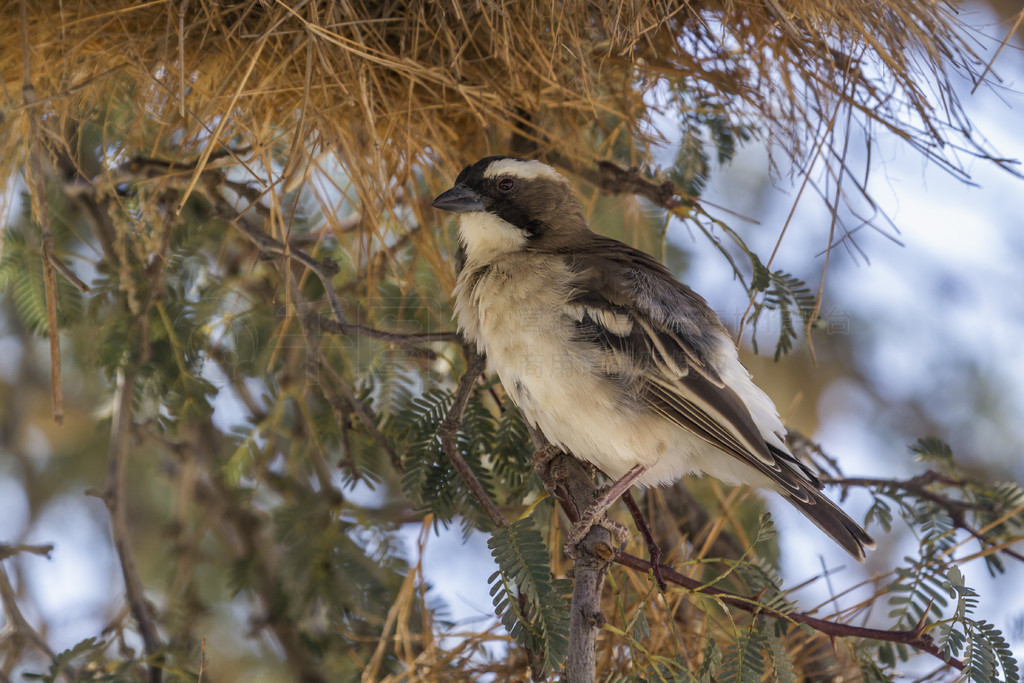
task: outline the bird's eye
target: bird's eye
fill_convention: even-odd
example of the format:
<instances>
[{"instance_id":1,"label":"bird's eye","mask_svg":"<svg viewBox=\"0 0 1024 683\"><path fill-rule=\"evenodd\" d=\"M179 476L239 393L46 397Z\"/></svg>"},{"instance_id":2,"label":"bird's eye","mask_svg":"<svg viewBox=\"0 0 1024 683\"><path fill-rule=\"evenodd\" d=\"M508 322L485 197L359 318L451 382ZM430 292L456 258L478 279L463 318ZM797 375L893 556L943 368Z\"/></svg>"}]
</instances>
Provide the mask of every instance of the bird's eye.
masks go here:
<instances>
[{"instance_id":1,"label":"bird's eye","mask_svg":"<svg viewBox=\"0 0 1024 683\"><path fill-rule=\"evenodd\" d=\"M513 190L515 186L515 182L512 178L504 177L499 180L497 184L498 189L503 192L509 192Z\"/></svg>"}]
</instances>

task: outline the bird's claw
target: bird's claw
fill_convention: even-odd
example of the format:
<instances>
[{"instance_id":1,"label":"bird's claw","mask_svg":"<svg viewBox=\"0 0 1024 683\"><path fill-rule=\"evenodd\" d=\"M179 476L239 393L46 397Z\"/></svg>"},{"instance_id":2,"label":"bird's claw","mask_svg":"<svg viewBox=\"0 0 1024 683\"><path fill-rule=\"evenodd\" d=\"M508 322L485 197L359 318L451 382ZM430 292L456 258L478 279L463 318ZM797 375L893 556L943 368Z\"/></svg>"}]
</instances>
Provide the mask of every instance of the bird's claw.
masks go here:
<instances>
[{"instance_id":1,"label":"bird's claw","mask_svg":"<svg viewBox=\"0 0 1024 683\"><path fill-rule=\"evenodd\" d=\"M606 517L603 509L596 509L592 507L585 511L581 517L573 526L568 535L565 546L566 554L573 558L576 554L575 549L583 540L594 526L599 526L607 530L614 536L617 549L621 549L629 539L628 528Z\"/></svg>"},{"instance_id":2,"label":"bird's claw","mask_svg":"<svg viewBox=\"0 0 1024 683\"><path fill-rule=\"evenodd\" d=\"M547 470L552 460L563 451L561 448L553 444L546 444L536 451L531 457L531 463L536 470L543 472Z\"/></svg>"}]
</instances>

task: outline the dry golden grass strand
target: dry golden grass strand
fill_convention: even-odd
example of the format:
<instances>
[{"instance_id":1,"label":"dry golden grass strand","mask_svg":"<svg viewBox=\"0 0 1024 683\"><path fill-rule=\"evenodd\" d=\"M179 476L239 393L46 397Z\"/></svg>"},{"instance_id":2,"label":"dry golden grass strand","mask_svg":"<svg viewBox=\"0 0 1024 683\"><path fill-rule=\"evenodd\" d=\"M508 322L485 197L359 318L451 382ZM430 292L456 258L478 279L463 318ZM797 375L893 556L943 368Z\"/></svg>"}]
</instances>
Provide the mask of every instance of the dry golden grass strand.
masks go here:
<instances>
[{"instance_id":1,"label":"dry golden grass strand","mask_svg":"<svg viewBox=\"0 0 1024 683\"><path fill-rule=\"evenodd\" d=\"M883 3L754 0L731 2L511 2L328 2L128 1L46 0L31 4L27 27L34 56L31 76L40 93L36 108L81 118L109 91L110 79L122 78L137 108L167 120L166 135L185 132L182 145L201 156L194 172L201 173L207 156L237 135L256 147L271 141L251 139L256 133L301 144L347 150L342 159L364 200L387 197L384 169L413 169L438 161L451 170L521 131L537 142L541 152L556 145L563 155L591 159L601 143L583 134L582 125L601 116L615 117L641 142L639 95L668 80L710 88L723 112L740 116L746 111L771 112L763 135L799 155L828 99L850 99L864 116L899 130L901 114L918 117L925 150L948 133L942 108L958 106L952 97L931 101L917 83L933 81L941 92L952 64L979 64L951 11L927 0L894 0ZM21 52L9 42L0 53L0 68L6 89L20 80ZM872 80L858 67L852 94L843 91L836 76L852 65L870 64L882 75ZM18 13L5 9L0 20L8 36ZM278 125L267 129L256 123L270 120ZM3 135L5 149L17 142Z\"/></svg>"}]
</instances>

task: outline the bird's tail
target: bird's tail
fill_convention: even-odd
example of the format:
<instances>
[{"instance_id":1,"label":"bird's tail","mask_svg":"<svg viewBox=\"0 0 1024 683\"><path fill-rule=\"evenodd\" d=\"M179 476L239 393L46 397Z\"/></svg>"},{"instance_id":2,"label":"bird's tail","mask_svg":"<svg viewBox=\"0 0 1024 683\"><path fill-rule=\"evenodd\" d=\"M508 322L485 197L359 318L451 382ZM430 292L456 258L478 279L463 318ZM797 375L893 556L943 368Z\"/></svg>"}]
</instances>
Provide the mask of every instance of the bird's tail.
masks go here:
<instances>
[{"instance_id":1,"label":"bird's tail","mask_svg":"<svg viewBox=\"0 0 1024 683\"><path fill-rule=\"evenodd\" d=\"M865 561L865 549L872 549L876 546L873 538L834 503L813 487L805 486L801 492L801 496L784 494L790 502L815 524L833 539L858 561Z\"/></svg>"}]
</instances>

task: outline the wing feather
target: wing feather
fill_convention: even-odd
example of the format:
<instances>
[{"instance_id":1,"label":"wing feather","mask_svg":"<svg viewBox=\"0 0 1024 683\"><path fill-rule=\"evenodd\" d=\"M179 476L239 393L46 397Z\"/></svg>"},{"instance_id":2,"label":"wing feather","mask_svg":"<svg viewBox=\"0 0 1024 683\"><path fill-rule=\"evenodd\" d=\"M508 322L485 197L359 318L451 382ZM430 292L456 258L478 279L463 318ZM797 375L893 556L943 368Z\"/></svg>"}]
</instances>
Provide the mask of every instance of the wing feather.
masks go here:
<instances>
[{"instance_id":1,"label":"wing feather","mask_svg":"<svg viewBox=\"0 0 1024 683\"><path fill-rule=\"evenodd\" d=\"M646 254L614 240L596 236L594 248L582 253L568 252L569 262L576 276L566 314L576 322L577 340L595 345L603 352L602 368L622 386L624 398L644 403L648 408L766 476L786 498L858 560L864 560L865 548L875 547L873 539L820 491L821 483L811 471L786 450L781 439L783 427L759 413L766 435L756 422L747 403L722 378L727 375L735 379L737 362L726 330L701 297L674 279L662 265Z\"/></svg>"},{"instance_id":2,"label":"wing feather","mask_svg":"<svg viewBox=\"0 0 1024 683\"><path fill-rule=\"evenodd\" d=\"M816 478L791 455L775 446L769 446L741 398L722 379L719 367L723 346L732 343L720 321L700 296L674 279L662 265L644 253L608 238L599 238L597 248L584 255L575 254L571 264L576 276L566 313L577 323L578 338L595 343L617 360L606 366L626 369L622 381L631 385L629 393L670 421L757 470L776 483L788 495L802 501L809 500L808 487L821 487Z\"/></svg>"}]
</instances>

